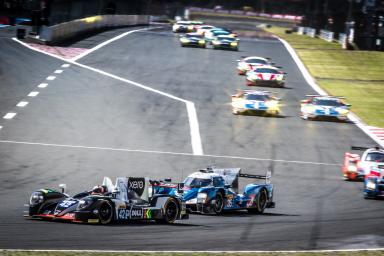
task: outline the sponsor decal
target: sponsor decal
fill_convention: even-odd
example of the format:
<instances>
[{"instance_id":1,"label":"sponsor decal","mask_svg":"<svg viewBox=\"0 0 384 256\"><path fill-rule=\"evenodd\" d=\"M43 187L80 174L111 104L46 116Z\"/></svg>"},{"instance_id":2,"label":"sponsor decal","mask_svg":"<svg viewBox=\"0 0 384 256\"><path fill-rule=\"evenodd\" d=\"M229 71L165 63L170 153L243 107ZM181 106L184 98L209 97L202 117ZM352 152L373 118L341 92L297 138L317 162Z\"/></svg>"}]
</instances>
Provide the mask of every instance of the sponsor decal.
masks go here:
<instances>
[{"instance_id":1,"label":"sponsor decal","mask_svg":"<svg viewBox=\"0 0 384 256\"><path fill-rule=\"evenodd\" d=\"M65 200L59 204L60 207L67 208L71 206L77 202L78 201L72 200Z\"/></svg>"},{"instance_id":2,"label":"sponsor decal","mask_svg":"<svg viewBox=\"0 0 384 256\"><path fill-rule=\"evenodd\" d=\"M152 219L152 210L150 209L144 209L144 218L147 219Z\"/></svg>"},{"instance_id":3,"label":"sponsor decal","mask_svg":"<svg viewBox=\"0 0 384 256\"><path fill-rule=\"evenodd\" d=\"M98 223L99 221L99 219L88 219L88 223Z\"/></svg>"},{"instance_id":4,"label":"sponsor decal","mask_svg":"<svg viewBox=\"0 0 384 256\"><path fill-rule=\"evenodd\" d=\"M118 218L123 220L130 219L139 219L143 218L143 209L139 209L140 208L136 209L119 209L118 214Z\"/></svg>"},{"instance_id":5,"label":"sponsor decal","mask_svg":"<svg viewBox=\"0 0 384 256\"><path fill-rule=\"evenodd\" d=\"M143 178L134 178L130 177L128 180L128 189L132 190L136 192L138 196L141 196L143 194L145 185L145 179Z\"/></svg>"},{"instance_id":6,"label":"sponsor decal","mask_svg":"<svg viewBox=\"0 0 384 256\"><path fill-rule=\"evenodd\" d=\"M253 195L250 195L246 206L248 208L252 207L254 204L255 194L251 194Z\"/></svg>"},{"instance_id":7,"label":"sponsor decal","mask_svg":"<svg viewBox=\"0 0 384 256\"><path fill-rule=\"evenodd\" d=\"M233 197L234 199L233 195L227 195L226 206L228 208L234 207L233 206Z\"/></svg>"}]
</instances>

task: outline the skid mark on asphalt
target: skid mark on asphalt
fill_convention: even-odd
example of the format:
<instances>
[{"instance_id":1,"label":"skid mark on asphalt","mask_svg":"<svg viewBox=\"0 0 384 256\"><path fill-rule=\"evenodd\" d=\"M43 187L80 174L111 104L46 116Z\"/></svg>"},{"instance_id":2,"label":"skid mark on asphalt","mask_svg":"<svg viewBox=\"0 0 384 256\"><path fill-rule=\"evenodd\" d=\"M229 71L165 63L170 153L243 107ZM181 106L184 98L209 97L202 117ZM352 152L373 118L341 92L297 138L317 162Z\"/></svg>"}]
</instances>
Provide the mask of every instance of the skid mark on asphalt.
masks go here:
<instances>
[{"instance_id":1,"label":"skid mark on asphalt","mask_svg":"<svg viewBox=\"0 0 384 256\"><path fill-rule=\"evenodd\" d=\"M38 142L16 141L8 140L0 140L0 144L14 144L36 146L54 147L63 148L67 148L93 150L113 151L120 152L134 153L153 154L172 155L189 156L196 157L217 158L239 160L259 161L276 162L280 162L298 164L314 165L331 166L341 166L340 164L332 163L313 162L307 161L292 160L272 159L264 158L246 157L223 155L198 155L190 153L179 152L161 151L148 150L138 149L118 148L104 147L93 146L77 145L59 144Z\"/></svg>"}]
</instances>

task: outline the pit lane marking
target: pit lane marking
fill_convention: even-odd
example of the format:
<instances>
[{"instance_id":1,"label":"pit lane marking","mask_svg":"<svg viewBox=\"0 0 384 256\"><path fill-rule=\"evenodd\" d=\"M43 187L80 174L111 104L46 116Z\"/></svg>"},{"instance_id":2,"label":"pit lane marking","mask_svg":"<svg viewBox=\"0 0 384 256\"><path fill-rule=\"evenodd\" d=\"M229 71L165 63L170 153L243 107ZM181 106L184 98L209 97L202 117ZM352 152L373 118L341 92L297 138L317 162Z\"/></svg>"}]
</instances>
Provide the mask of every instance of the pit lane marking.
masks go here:
<instances>
[{"instance_id":1,"label":"pit lane marking","mask_svg":"<svg viewBox=\"0 0 384 256\"><path fill-rule=\"evenodd\" d=\"M52 81L53 80L57 78L54 76L49 76L45 79L48 80Z\"/></svg>"},{"instance_id":2,"label":"pit lane marking","mask_svg":"<svg viewBox=\"0 0 384 256\"><path fill-rule=\"evenodd\" d=\"M31 97L35 97L40 93L36 91L33 91L31 92L26 96Z\"/></svg>"},{"instance_id":3,"label":"pit lane marking","mask_svg":"<svg viewBox=\"0 0 384 256\"><path fill-rule=\"evenodd\" d=\"M186 106L189 121L190 131L192 150L194 155L204 155L202 145L196 108L193 102L185 100L175 96L138 83L115 75L106 72L92 67L81 64L75 61L99 49L104 46L125 36L129 34L135 32L133 31L129 31L106 41L84 53L72 59L68 60L59 56L57 56L51 53L42 51L42 50L35 48L21 41L16 38L11 39L30 49L50 56L54 58L59 59L65 62L69 65L69 63L95 72L103 75L123 82L164 96L184 103ZM138 30L134 30L139 31L160 28L158 27L152 27ZM65 65L63 63L62 67Z\"/></svg>"},{"instance_id":4,"label":"pit lane marking","mask_svg":"<svg viewBox=\"0 0 384 256\"><path fill-rule=\"evenodd\" d=\"M62 70L55 70L54 73L56 74L60 74L64 71Z\"/></svg>"},{"instance_id":5,"label":"pit lane marking","mask_svg":"<svg viewBox=\"0 0 384 256\"><path fill-rule=\"evenodd\" d=\"M46 83L42 83L38 85L38 88L45 88L49 85Z\"/></svg>"},{"instance_id":6,"label":"pit lane marking","mask_svg":"<svg viewBox=\"0 0 384 256\"><path fill-rule=\"evenodd\" d=\"M341 166L340 164L332 163L315 162L307 161L292 160L274 159L265 158L245 157L238 156L220 155L198 155L190 153L165 151L147 150L136 149L120 148L103 147L91 146L78 145L60 144L49 143L37 142L17 141L7 140L0 140L0 143L9 144L16 144L36 146L54 147L63 148L68 148L85 149L96 150L113 151L120 152L139 153L152 154L173 155L190 156L195 157L218 158L239 160L262 161L275 162L279 162L299 164L319 165L328 166Z\"/></svg>"},{"instance_id":7,"label":"pit lane marking","mask_svg":"<svg viewBox=\"0 0 384 256\"><path fill-rule=\"evenodd\" d=\"M12 112L8 113L2 117L5 119L9 119L7 120L12 119L17 115L17 114L18 113L16 113Z\"/></svg>"},{"instance_id":8,"label":"pit lane marking","mask_svg":"<svg viewBox=\"0 0 384 256\"><path fill-rule=\"evenodd\" d=\"M20 107L24 107L28 105L30 103L25 101L21 101L15 106Z\"/></svg>"}]
</instances>

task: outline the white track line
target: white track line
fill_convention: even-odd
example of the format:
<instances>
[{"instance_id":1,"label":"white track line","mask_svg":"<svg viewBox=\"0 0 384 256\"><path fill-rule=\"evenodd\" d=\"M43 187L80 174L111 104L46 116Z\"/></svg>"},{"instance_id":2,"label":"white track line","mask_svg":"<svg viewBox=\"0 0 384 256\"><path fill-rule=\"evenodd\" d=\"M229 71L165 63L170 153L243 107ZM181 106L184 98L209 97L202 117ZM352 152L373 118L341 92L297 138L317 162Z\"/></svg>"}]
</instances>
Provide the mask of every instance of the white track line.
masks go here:
<instances>
[{"instance_id":1,"label":"white track line","mask_svg":"<svg viewBox=\"0 0 384 256\"><path fill-rule=\"evenodd\" d=\"M45 88L49 85L46 83L42 83L38 85L38 88Z\"/></svg>"},{"instance_id":2,"label":"white track line","mask_svg":"<svg viewBox=\"0 0 384 256\"><path fill-rule=\"evenodd\" d=\"M15 106L20 107L24 107L28 105L30 103L25 101L21 101Z\"/></svg>"},{"instance_id":3,"label":"white track line","mask_svg":"<svg viewBox=\"0 0 384 256\"><path fill-rule=\"evenodd\" d=\"M295 62L304 77L306 81L318 94L323 95L328 95L315 81L298 56L293 48L292 48L290 44L283 39L276 37L277 39L281 41ZM353 113L352 112L347 116L350 120L373 140L377 143L382 147L384 147L384 141L381 140L371 132L370 131L365 123Z\"/></svg>"},{"instance_id":4,"label":"white track line","mask_svg":"<svg viewBox=\"0 0 384 256\"><path fill-rule=\"evenodd\" d=\"M36 91L34 91L30 92L27 96L31 97L35 97L40 93Z\"/></svg>"},{"instance_id":5,"label":"white track line","mask_svg":"<svg viewBox=\"0 0 384 256\"><path fill-rule=\"evenodd\" d=\"M26 249L0 249L0 251L7 252L7 251L12 252L58 252L89 253L156 253L154 254L163 253L168 253L193 254L197 253L214 254L232 254L255 253L321 253L344 252L353 252L376 251L380 251L384 250L384 248L370 248L366 249L346 249L324 250L291 250L267 251L269 250L261 251L202 251L164 251L160 250L154 251L145 250L141 251L135 250L70 250L66 250L34 249L30 250Z\"/></svg>"},{"instance_id":6,"label":"white track line","mask_svg":"<svg viewBox=\"0 0 384 256\"><path fill-rule=\"evenodd\" d=\"M50 80L51 81L55 79L57 77L53 76L49 76L45 79L48 80Z\"/></svg>"},{"instance_id":7,"label":"white track line","mask_svg":"<svg viewBox=\"0 0 384 256\"><path fill-rule=\"evenodd\" d=\"M75 58L68 60L63 58L43 51L35 48L15 38L11 38L15 41L34 51L42 53L71 64L96 72L103 75L135 86L164 96L186 104L189 122L192 150L194 155L204 155L201 139L196 109L194 103L180 98L175 96L152 88L130 80L114 75L98 69L75 62L77 60L85 56L84 54L80 55ZM149 28L131 31L126 32L99 45L91 49L87 54L88 54L106 45L127 35L136 31L147 30L158 28L159 27L153 27ZM63 64L62 67L65 65L67 64Z\"/></svg>"},{"instance_id":8,"label":"white track line","mask_svg":"<svg viewBox=\"0 0 384 256\"><path fill-rule=\"evenodd\" d=\"M66 68L70 67L70 64L64 64L60 67Z\"/></svg>"},{"instance_id":9,"label":"white track line","mask_svg":"<svg viewBox=\"0 0 384 256\"><path fill-rule=\"evenodd\" d=\"M123 148L99 147L93 146L73 145L63 144L43 143L37 142L15 141L7 140L0 140L0 143L9 144L16 144L27 145L42 146L63 148L67 148L88 149L96 150L115 151L120 152L141 153L158 154L173 155L192 156L196 156L196 154L177 152L145 150L131 149ZM289 163L300 164L318 165L335 166L341 166L340 164L330 163L313 162L307 161L284 160L278 159L259 158L247 157L231 156L219 155L200 155L201 157L218 158L230 159L239 160L262 161L268 161Z\"/></svg>"},{"instance_id":10,"label":"white track line","mask_svg":"<svg viewBox=\"0 0 384 256\"><path fill-rule=\"evenodd\" d=\"M8 113L2 117L5 119L12 119L18 114L16 113L10 112L12 113Z\"/></svg>"},{"instance_id":11,"label":"white track line","mask_svg":"<svg viewBox=\"0 0 384 256\"><path fill-rule=\"evenodd\" d=\"M62 70L55 70L54 73L56 74L60 74L64 71Z\"/></svg>"},{"instance_id":12,"label":"white track line","mask_svg":"<svg viewBox=\"0 0 384 256\"><path fill-rule=\"evenodd\" d=\"M73 61L76 61L97 50L105 46L130 34L135 32L148 30L150 29L161 28L159 27L154 27L150 28L146 28L129 31L108 40L90 49L75 57L69 60Z\"/></svg>"}]
</instances>

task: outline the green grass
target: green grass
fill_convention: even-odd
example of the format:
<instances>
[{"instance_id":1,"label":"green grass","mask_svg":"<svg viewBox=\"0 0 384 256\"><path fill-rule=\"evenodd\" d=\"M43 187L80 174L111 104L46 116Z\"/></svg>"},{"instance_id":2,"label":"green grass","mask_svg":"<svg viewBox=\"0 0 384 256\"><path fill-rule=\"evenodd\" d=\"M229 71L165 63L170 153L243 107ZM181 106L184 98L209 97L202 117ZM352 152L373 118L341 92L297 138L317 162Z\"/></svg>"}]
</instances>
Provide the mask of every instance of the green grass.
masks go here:
<instances>
[{"instance_id":1,"label":"green grass","mask_svg":"<svg viewBox=\"0 0 384 256\"><path fill-rule=\"evenodd\" d=\"M313 77L316 79L317 83L331 95L343 96L347 97L347 101L352 105L352 111L360 117L363 121L372 126L384 127L384 52L366 51L351 51L343 50L338 43L330 43L318 38L311 38L305 35L289 34L285 34L285 28L272 27L264 29L286 40L295 50Z\"/></svg>"},{"instance_id":2,"label":"green grass","mask_svg":"<svg viewBox=\"0 0 384 256\"><path fill-rule=\"evenodd\" d=\"M287 252L265 253L243 253L239 252L233 253L160 253L123 253L113 252L115 253L107 252L102 253L96 252L46 252L42 251L30 252L14 252L0 251L0 256L81 256L145 256L154 256L152 255L161 256L221 256L261 256L380 256L384 254L384 251L371 251L349 252L311 252L293 253Z\"/></svg>"}]
</instances>

